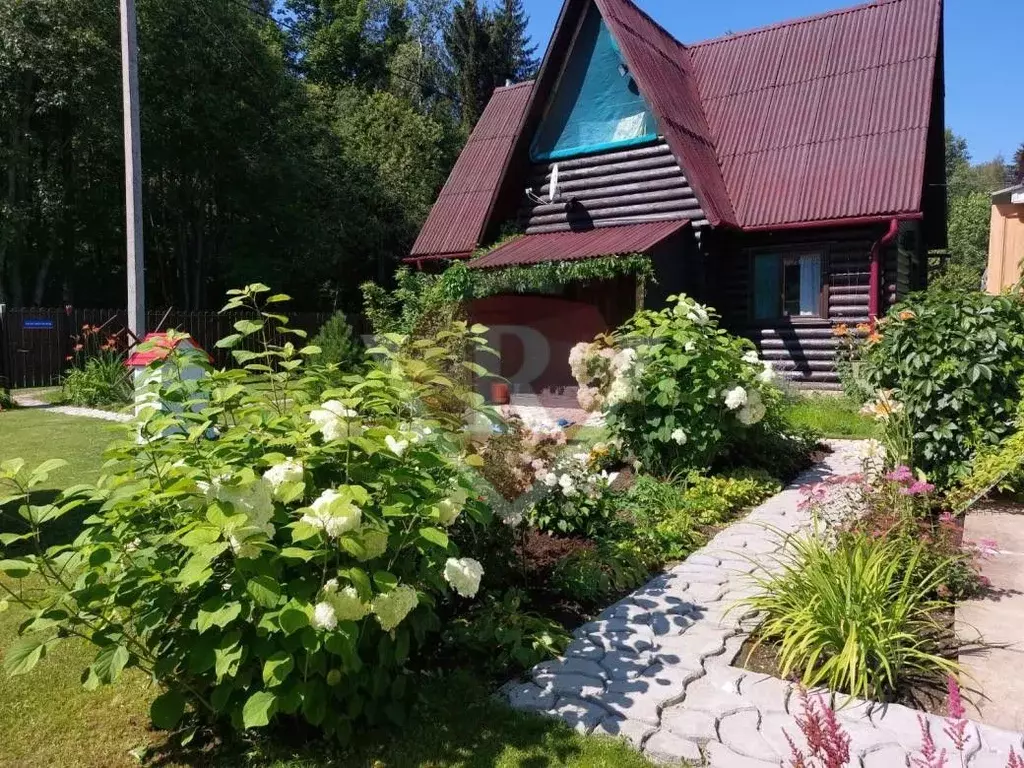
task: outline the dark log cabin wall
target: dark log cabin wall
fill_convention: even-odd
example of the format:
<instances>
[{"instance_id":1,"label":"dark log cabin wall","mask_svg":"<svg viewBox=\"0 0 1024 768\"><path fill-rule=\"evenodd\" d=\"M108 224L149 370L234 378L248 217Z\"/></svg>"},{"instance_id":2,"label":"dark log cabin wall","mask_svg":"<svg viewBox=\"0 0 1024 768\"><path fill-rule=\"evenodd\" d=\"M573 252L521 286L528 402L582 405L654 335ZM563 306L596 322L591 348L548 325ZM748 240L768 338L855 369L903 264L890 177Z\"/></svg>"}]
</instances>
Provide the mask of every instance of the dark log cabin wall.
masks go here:
<instances>
[{"instance_id":1,"label":"dark log cabin wall","mask_svg":"<svg viewBox=\"0 0 1024 768\"><path fill-rule=\"evenodd\" d=\"M708 300L721 312L725 327L754 341L764 359L772 361L778 371L799 387L838 390L840 386L834 360L836 345L833 329L842 322L852 327L869 319L869 273L871 248L885 233L886 226L865 227L749 234L735 233L711 233L703 238ZM786 253L810 248L823 253L823 315L819 317L755 321L753 311L753 258L756 253ZM919 228L916 222L903 223L898 240L883 251L882 313L913 290L923 287Z\"/></svg>"},{"instance_id":2,"label":"dark log cabin wall","mask_svg":"<svg viewBox=\"0 0 1024 768\"><path fill-rule=\"evenodd\" d=\"M534 164L527 183L534 194L545 201L541 203L530 200L524 193L520 202L518 217L521 228L528 234L583 230L620 224L687 218L698 227L707 223L700 204L667 144L661 140L642 147L606 152L557 162L559 176L557 201L549 203L552 173L555 163Z\"/></svg>"}]
</instances>

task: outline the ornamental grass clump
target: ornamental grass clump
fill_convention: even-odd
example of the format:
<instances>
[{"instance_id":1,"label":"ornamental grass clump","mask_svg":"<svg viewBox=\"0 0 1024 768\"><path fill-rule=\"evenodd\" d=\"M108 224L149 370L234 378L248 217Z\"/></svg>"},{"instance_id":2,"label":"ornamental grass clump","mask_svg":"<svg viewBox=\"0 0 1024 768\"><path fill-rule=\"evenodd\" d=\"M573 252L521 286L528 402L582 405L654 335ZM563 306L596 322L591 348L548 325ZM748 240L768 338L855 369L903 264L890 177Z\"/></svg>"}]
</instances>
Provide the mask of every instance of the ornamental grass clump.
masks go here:
<instances>
[{"instance_id":1,"label":"ornamental grass clump","mask_svg":"<svg viewBox=\"0 0 1024 768\"><path fill-rule=\"evenodd\" d=\"M453 542L483 542L491 515L468 497L468 454L460 433L422 404L448 381L422 361L437 356L424 348L414 360L383 348L367 371L320 395L324 373L316 346L269 345L256 352L236 348L246 336L302 338L275 309L284 299L258 284L236 293L226 309L250 309L255 317L235 324L238 333L222 342L245 365L241 371L210 371L204 355L179 350L170 359L172 374L162 378L160 398L183 404L181 409L146 408L138 418L137 438L113 449L98 488L72 489L53 505L37 500L34 491L59 462L29 470L17 460L0 467L0 504L17 503L24 534L4 534L0 589L32 613L3 660L8 673L26 673L64 639L80 636L97 647L96 657L83 676L87 688L115 682L128 667L141 669L162 689L151 708L152 721L160 729L182 729L186 739L199 724L226 723L243 730L295 718L344 740L357 724L402 720L417 659L442 623L477 595L483 574L479 563ZM83 503L95 508L74 543L42 550L40 532ZM173 373L198 364L210 374L197 381ZM454 331L473 344L481 338L464 327ZM32 551L15 557L13 547Z\"/></svg>"},{"instance_id":2,"label":"ornamental grass clump","mask_svg":"<svg viewBox=\"0 0 1024 768\"><path fill-rule=\"evenodd\" d=\"M927 556L923 545L901 538L874 537L853 532L840 537L833 548L814 535L789 540L786 552L778 558L778 573L757 579L763 594L744 601L746 605L766 615L759 642L778 643L782 676L796 675L807 688L823 685L833 690L858 697L889 701L901 688L914 681L934 682L957 669L956 663L943 656L936 614L950 605L933 597L941 583L943 568Z\"/></svg>"},{"instance_id":3,"label":"ornamental grass clump","mask_svg":"<svg viewBox=\"0 0 1024 768\"><path fill-rule=\"evenodd\" d=\"M612 335L599 336L593 343L576 345L569 358L570 368L580 387L578 397L583 409L603 412L615 446L647 470L665 475L682 468L706 468L732 444L743 440L765 423L773 429L782 421L777 416L782 400L770 363L760 360L752 344L719 329L715 311L683 296L670 297L670 306L660 311L641 310Z\"/></svg>"}]
</instances>

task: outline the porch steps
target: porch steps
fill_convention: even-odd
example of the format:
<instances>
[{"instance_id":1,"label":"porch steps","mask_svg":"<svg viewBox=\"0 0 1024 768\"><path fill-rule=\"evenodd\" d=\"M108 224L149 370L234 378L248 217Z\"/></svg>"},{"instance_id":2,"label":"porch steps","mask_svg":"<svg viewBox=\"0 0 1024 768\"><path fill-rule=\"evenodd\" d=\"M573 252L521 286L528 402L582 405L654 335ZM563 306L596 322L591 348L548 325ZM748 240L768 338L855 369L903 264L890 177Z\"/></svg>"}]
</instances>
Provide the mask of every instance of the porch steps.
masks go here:
<instances>
[{"instance_id":1,"label":"porch steps","mask_svg":"<svg viewBox=\"0 0 1024 768\"><path fill-rule=\"evenodd\" d=\"M755 344L762 359L771 362L776 371L794 388L806 390L839 391L841 387L834 360L837 344L829 323L750 329L746 334Z\"/></svg>"}]
</instances>

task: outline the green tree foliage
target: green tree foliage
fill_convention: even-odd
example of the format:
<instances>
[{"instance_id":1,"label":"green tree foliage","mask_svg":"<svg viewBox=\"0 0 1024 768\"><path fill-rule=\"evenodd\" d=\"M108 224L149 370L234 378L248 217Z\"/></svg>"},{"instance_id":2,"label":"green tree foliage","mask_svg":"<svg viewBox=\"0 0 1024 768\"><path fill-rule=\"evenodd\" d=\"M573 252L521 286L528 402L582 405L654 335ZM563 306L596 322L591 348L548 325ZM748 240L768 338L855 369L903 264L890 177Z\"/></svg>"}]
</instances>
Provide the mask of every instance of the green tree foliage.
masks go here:
<instances>
[{"instance_id":1,"label":"green tree foliage","mask_svg":"<svg viewBox=\"0 0 1024 768\"><path fill-rule=\"evenodd\" d=\"M386 281L407 251L455 159L479 109L462 114L453 93L459 69L447 53L444 30L450 27L454 0L252 0L139 0L140 81L142 97L143 191L147 291L150 304L202 309L229 284L262 280L283 286L306 307L358 307L358 284L367 279ZM119 37L117 7L106 0L21 0L0 5L0 224L0 300L15 305L73 303L84 306L124 305L124 195ZM513 2L483 13L488 29L499 24L506 68L489 78L522 77L531 66L521 5Z\"/></svg>"},{"instance_id":2,"label":"green tree foliage","mask_svg":"<svg viewBox=\"0 0 1024 768\"><path fill-rule=\"evenodd\" d=\"M528 20L520 0L501 0L496 9L490 9L473 0L459 0L452 11L451 23L444 35L445 45L452 64L456 93L459 99L462 123L467 132L474 126L496 87L504 86L507 80L515 82L531 78L536 68L536 46L530 46L526 31Z\"/></svg>"},{"instance_id":3,"label":"green tree foliage","mask_svg":"<svg viewBox=\"0 0 1024 768\"><path fill-rule=\"evenodd\" d=\"M1022 143L1015 153L1012 161L1008 167L1007 177L1007 181L1009 185L1024 184L1024 143Z\"/></svg>"}]
</instances>

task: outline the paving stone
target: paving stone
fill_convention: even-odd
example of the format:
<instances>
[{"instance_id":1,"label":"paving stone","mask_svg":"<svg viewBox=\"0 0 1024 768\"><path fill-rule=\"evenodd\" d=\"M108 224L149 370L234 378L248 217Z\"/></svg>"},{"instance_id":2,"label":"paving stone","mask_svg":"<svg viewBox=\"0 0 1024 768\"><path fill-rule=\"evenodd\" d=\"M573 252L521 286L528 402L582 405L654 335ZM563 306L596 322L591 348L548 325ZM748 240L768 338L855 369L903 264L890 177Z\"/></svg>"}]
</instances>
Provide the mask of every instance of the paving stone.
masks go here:
<instances>
[{"instance_id":1,"label":"paving stone","mask_svg":"<svg viewBox=\"0 0 1024 768\"><path fill-rule=\"evenodd\" d=\"M603 647L606 651L621 650L629 651L638 655L655 648L654 638L637 632L628 632L593 633L588 636L595 644Z\"/></svg>"},{"instance_id":2,"label":"paving stone","mask_svg":"<svg viewBox=\"0 0 1024 768\"><path fill-rule=\"evenodd\" d=\"M533 681L539 686L560 695L569 694L581 698L585 698L601 694L605 687L600 681L590 677L574 674L555 674L542 672L533 674Z\"/></svg>"},{"instance_id":3,"label":"paving stone","mask_svg":"<svg viewBox=\"0 0 1024 768\"><path fill-rule=\"evenodd\" d=\"M757 709L746 709L727 714L720 718L718 725L718 731L719 739L728 747L739 754L757 759L780 759L784 753L777 753L770 742L763 737L759 730L761 719Z\"/></svg>"},{"instance_id":4,"label":"paving stone","mask_svg":"<svg viewBox=\"0 0 1024 768\"><path fill-rule=\"evenodd\" d=\"M593 734L625 739L637 749L641 747L645 739L657 730L656 726L615 715L610 715L603 720L595 727Z\"/></svg>"},{"instance_id":5,"label":"paving stone","mask_svg":"<svg viewBox=\"0 0 1024 768\"><path fill-rule=\"evenodd\" d=\"M904 748L897 745L888 744L867 752L861 757L862 768L900 768L908 765L908 756Z\"/></svg>"},{"instance_id":6,"label":"paving stone","mask_svg":"<svg viewBox=\"0 0 1024 768\"><path fill-rule=\"evenodd\" d=\"M715 716L707 712L690 709L684 705L663 710L661 722L662 727L680 736L702 743L717 739L717 720Z\"/></svg>"},{"instance_id":7,"label":"paving stone","mask_svg":"<svg viewBox=\"0 0 1024 768\"><path fill-rule=\"evenodd\" d=\"M722 568L711 566L707 566L691 565L687 562L679 566L672 572L691 585L696 583L720 585L727 583L730 579L730 575Z\"/></svg>"},{"instance_id":8,"label":"paving stone","mask_svg":"<svg viewBox=\"0 0 1024 768\"><path fill-rule=\"evenodd\" d=\"M762 715L760 731L762 737L770 746L774 754L781 755L787 757L791 754L790 739L806 756L809 752L806 740L796 720L793 716L777 712L770 712Z\"/></svg>"},{"instance_id":9,"label":"paving stone","mask_svg":"<svg viewBox=\"0 0 1024 768\"><path fill-rule=\"evenodd\" d=\"M656 698L651 695L652 681L639 678L628 680L612 681L607 687L595 700L604 708L614 714L654 726L660 723L660 704Z\"/></svg>"},{"instance_id":10,"label":"paving stone","mask_svg":"<svg viewBox=\"0 0 1024 768\"><path fill-rule=\"evenodd\" d=\"M1005 768L1006 760L1012 748L1019 758L1024 757L1024 735L982 724L978 730L981 741L980 750L975 756L975 761L988 760L992 755L1001 756L1002 762L997 768Z\"/></svg>"},{"instance_id":11,"label":"paving stone","mask_svg":"<svg viewBox=\"0 0 1024 768\"><path fill-rule=\"evenodd\" d=\"M769 758L765 760L754 759L737 753L719 742L710 742L705 749L708 760L708 765L712 768L767 768L774 765L776 768L780 765L780 761Z\"/></svg>"},{"instance_id":12,"label":"paving stone","mask_svg":"<svg viewBox=\"0 0 1024 768\"><path fill-rule=\"evenodd\" d=\"M651 736L644 745L644 752L653 762L670 763L677 763L682 760L697 762L703 758L699 747L695 742L664 730L660 730Z\"/></svg>"},{"instance_id":13,"label":"paving stone","mask_svg":"<svg viewBox=\"0 0 1024 768\"><path fill-rule=\"evenodd\" d=\"M565 658L572 658L599 661L605 656L606 652L604 648L594 643L588 638L578 638L570 643L564 654Z\"/></svg>"},{"instance_id":14,"label":"paving stone","mask_svg":"<svg viewBox=\"0 0 1024 768\"><path fill-rule=\"evenodd\" d=\"M721 601L726 591L722 585L716 584L694 583L688 587L685 594L685 598L687 602L695 604L698 608L702 605L705 605Z\"/></svg>"},{"instance_id":15,"label":"paving stone","mask_svg":"<svg viewBox=\"0 0 1024 768\"><path fill-rule=\"evenodd\" d=\"M790 683L768 675L751 673L744 676L740 682L739 691L741 696L753 704L764 715L770 712L785 713L787 703L792 687Z\"/></svg>"},{"instance_id":16,"label":"paving stone","mask_svg":"<svg viewBox=\"0 0 1024 768\"><path fill-rule=\"evenodd\" d=\"M669 666L656 665L645 671L637 680L650 684L648 695L658 702L659 706L671 706L682 700L689 685L700 678L705 674L702 668L677 664Z\"/></svg>"},{"instance_id":17,"label":"paving stone","mask_svg":"<svg viewBox=\"0 0 1024 768\"><path fill-rule=\"evenodd\" d=\"M659 613L648 614L650 618L650 626L655 636L658 637L666 635L679 635L694 625L697 621L695 617L681 613Z\"/></svg>"},{"instance_id":18,"label":"paving stone","mask_svg":"<svg viewBox=\"0 0 1024 768\"><path fill-rule=\"evenodd\" d=\"M583 733L589 733L603 720L609 715L608 711L590 701L586 701L573 697L560 697L551 713L566 722L572 728Z\"/></svg>"},{"instance_id":19,"label":"paving stone","mask_svg":"<svg viewBox=\"0 0 1024 768\"><path fill-rule=\"evenodd\" d=\"M698 624L681 635L658 638L658 645L655 655L658 660L667 665L672 664L696 665L708 657L723 653L725 649L725 641L735 631L722 628L705 627Z\"/></svg>"},{"instance_id":20,"label":"paving stone","mask_svg":"<svg viewBox=\"0 0 1024 768\"><path fill-rule=\"evenodd\" d=\"M647 619L648 611L632 602L623 601L610 607L598 615L598 620L611 620L616 619L623 620L630 623L648 623Z\"/></svg>"},{"instance_id":21,"label":"paving stone","mask_svg":"<svg viewBox=\"0 0 1024 768\"><path fill-rule=\"evenodd\" d=\"M603 682L608 676L607 671L597 662L592 660L575 658L566 658L545 662L534 667L532 673L535 678L537 674L565 674L580 675L592 678L599 682Z\"/></svg>"},{"instance_id":22,"label":"paving stone","mask_svg":"<svg viewBox=\"0 0 1024 768\"><path fill-rule=\"evenodd\" d=\"M708 554L701 550L699 550L692 554L686 559L686 563L692 565L701 565L717 567L722 563L721 559L713 555Z\"/></svg>"},{"instance_id":23,"label":"paving stone","mask_svg":"<svg viewBox=\"0 0 1024 768\"><path fill-rule=\"evenodd\" d=\"M651 653L636 654L631 651L618 649L614 649L607 652L602 659L600 665L605 671L608 680L623 680L638 676L655 661Z\"/></svg>"},{"instance_id":24,"label":"paving stone","mask_svg":"<svg viewBox=\"0 0 1024 768\"><path fill-rule=\"evenodd\" d=\"M532 683L515 684L503 692L510 706L516 709L527 710L544 710L552 708L557 700L553 691L542 688Z\"/></svg>"}]
</instances>

